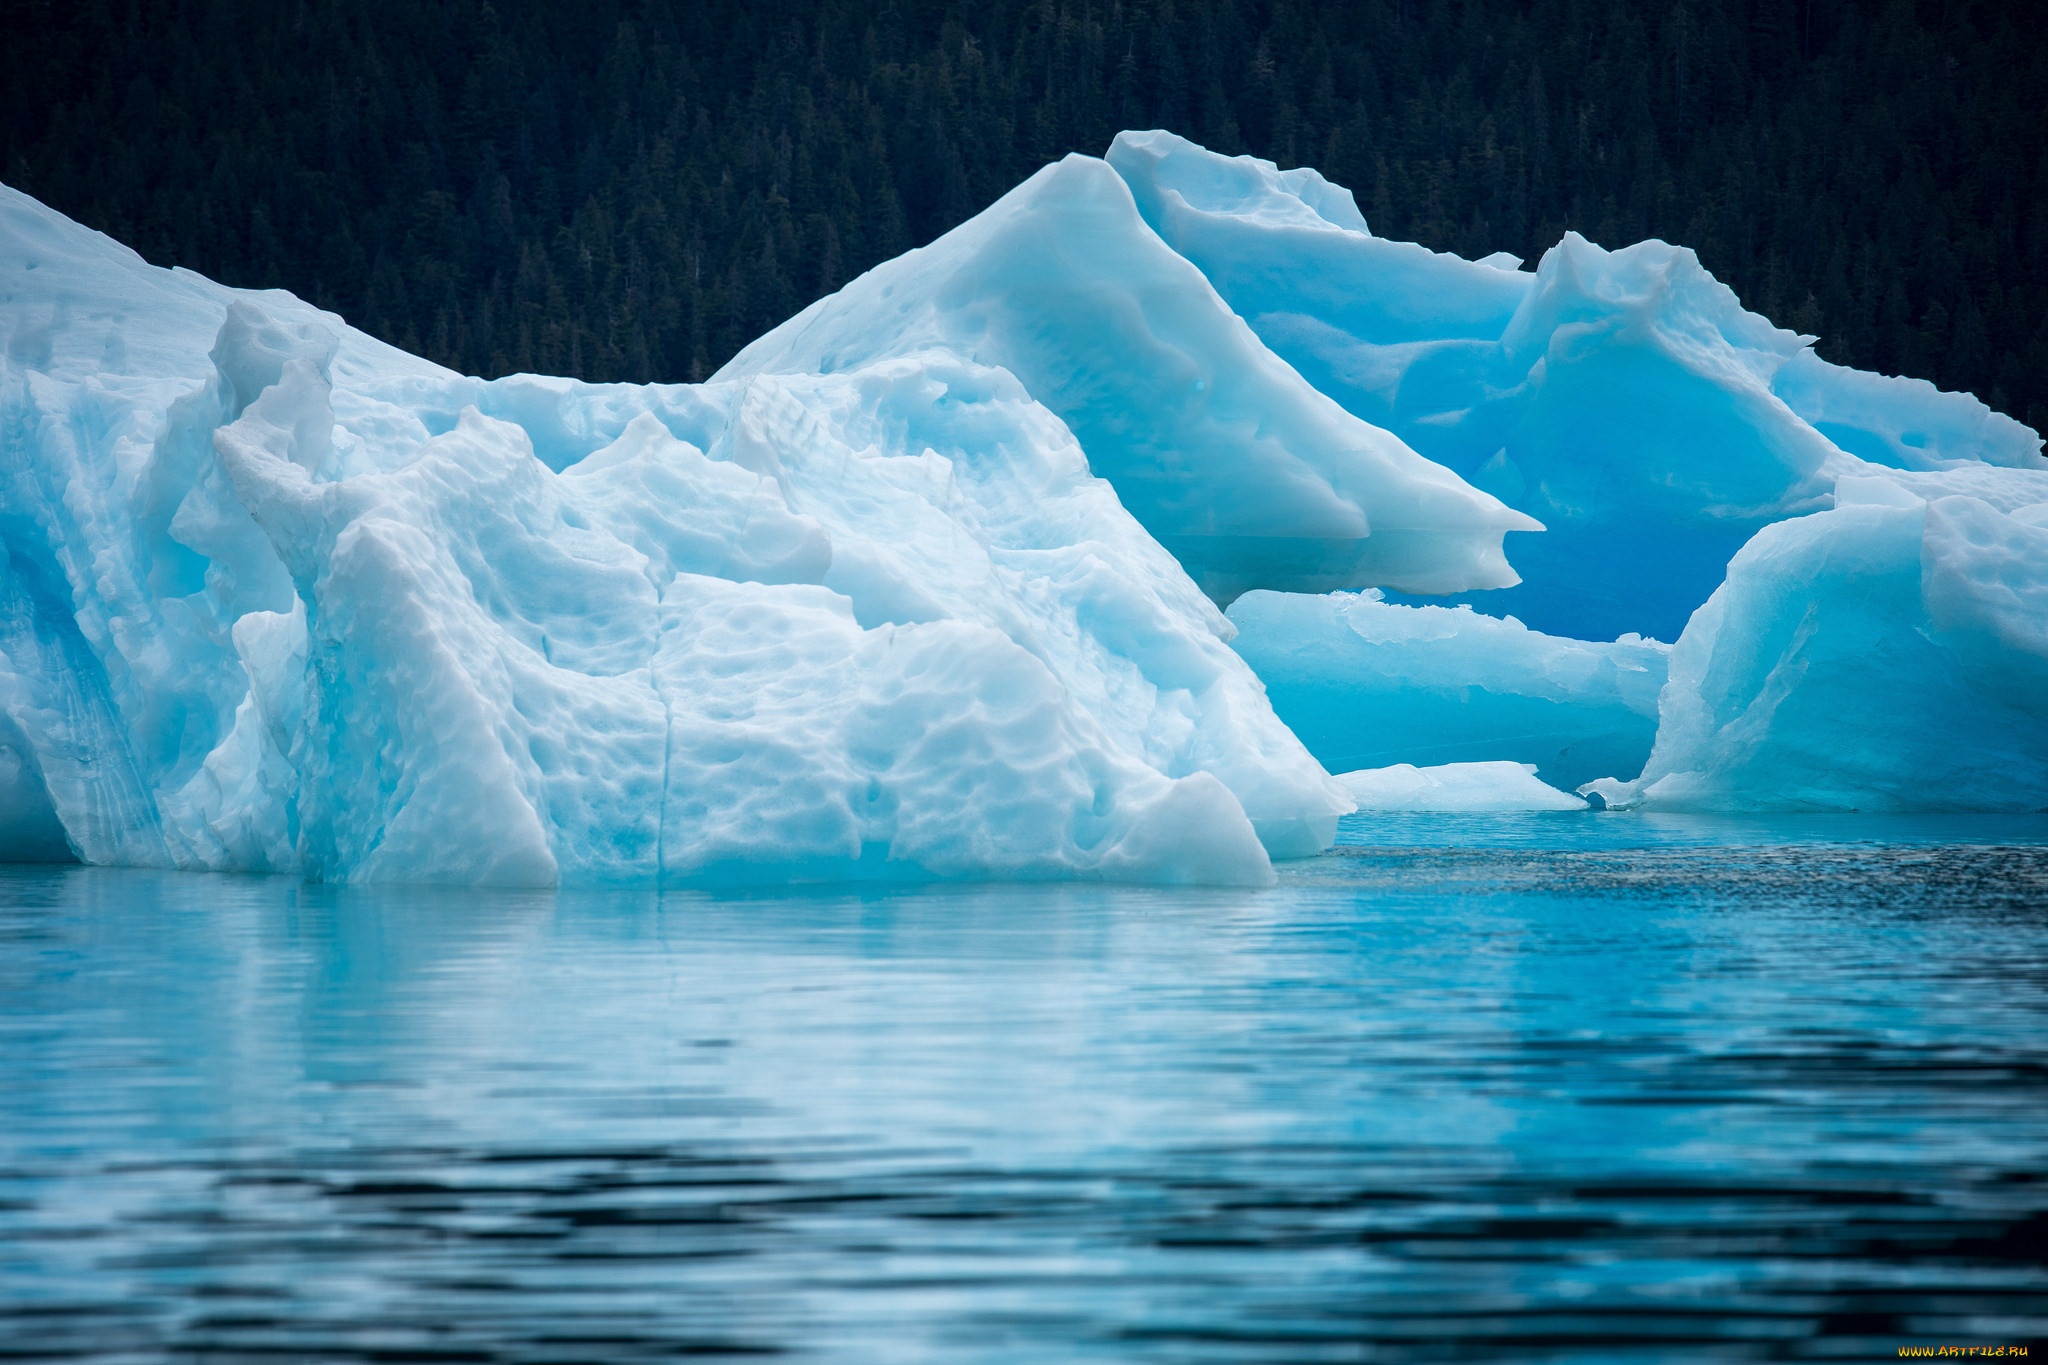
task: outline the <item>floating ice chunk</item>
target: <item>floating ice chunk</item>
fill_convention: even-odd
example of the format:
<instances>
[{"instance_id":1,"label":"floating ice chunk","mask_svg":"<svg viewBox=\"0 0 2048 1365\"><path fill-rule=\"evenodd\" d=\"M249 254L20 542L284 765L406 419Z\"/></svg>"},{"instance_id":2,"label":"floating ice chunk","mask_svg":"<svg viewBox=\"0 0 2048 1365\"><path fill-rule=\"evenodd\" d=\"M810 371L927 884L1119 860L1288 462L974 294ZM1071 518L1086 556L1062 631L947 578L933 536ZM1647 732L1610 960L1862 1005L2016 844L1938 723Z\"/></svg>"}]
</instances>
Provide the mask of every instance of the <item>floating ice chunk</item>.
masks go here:
<instances>
[{"instance_id":1,"label":"floating ice chunk","mask_svg":"<svg viewBox=\"0 0 2048 1365\"><path fill-rule=\"evenodd\" d=\"M1269 858L1326 847L1350 801L1271 713L1222 616L1094 475L1070 431L1006 373L939 352L885 358L832 375L765 375L704 387L593 385L523 375L485 384L398 354L283 295L249 295L151 267L12 191L0 191L0 318L12 337L0 384L0 857L74 855L92 862L298 872L322 878L508 884L945 877L1076 877L1256 884L1271 879Z\"/></svg>"},{"instance_id":2,"label":"floating ice chunk","mask_svg":"<svg viewBox=\"0 0 2048 1365\"><path fill-rule=\"evenodd\" d=\"M1522 583L1477 602L1551 634L1606 640L1628 631L1672 639L1717 584L1731 555L1764 524L1827 507L1834 479L1863 463L1936 470L1964 461L2043 469L2038 435L1965 394L1843 369L1817 359L1802 338L1750 313L1684 249L1653 241L1610 252L1570 233L1529 273L1500 271L1321 220L1302 196L1328 197L1333 188L1250 158L1223 158L1163 132L1120 134L1107 156L1164 242L1196 265L1269 347L1346 408L1544 523L1548 533L1509 542Z\"/></svg>"},{"instance_id":3,"label":"floating ice chunk","mask_svg":"<svg viewBox=\"0 0 2048 1365\"><path fill-rule=\"evenodd\" d=\"M941 348L1008 371L1070 426L1095 473L1110 480L1124 504L1219 604L1256 587L1310 591L1384 584L1427 594L1506 585L1516 580L1500 549L1504 531L1541 529L1309 387L1230 311L1198 270L1167 248L1141 217L1124 182L1099 159L1071 156L1042 170L987 210L931 245L884 264L752 343L714 377L728 382L765 374L841 372L879 359ZM1304 172L1292 183L1327 190L1314 211L1299 197L1284 202L1333 233L1368 241L1348 196ZM1477 278L1505 280L1501 272L1467 265Z\"/></svg>"},{"instance_id":4,"label":"floating ice chunk","mask_svg":"<svg viewBox=\"0 0 2048 1365\"><path fill-rule=\"evenodd\" d=\"M1543 783L1535 774L1535 765L1501 761L1455 763L1425 767L1404 763L1380 768L1340 773L1337 777L1364 811L1492 812L1587 809L1587 801Z\"/></svg>"},{"instance_id":5,"label":"floating ice chunk","mask_svg":"<svg viewBox=\"0 0 2048 1365\"><path fill-rule=\"evenodd\" d=\"M1724 585L1696 614L1673 651L1655 750L1638 782L1589 784L1611 803L1680 810L2030 811L2048 808L2048 529L2039 513L2048 473L1980 467L1843 481L1836 509L1769 526L1734 558Z\"/></svg>"},{"instance_id":6,"label":"floating ice chunk","mask_svg":"<svg viewBox=\"0 0 2048 1365\"><path fill-rule=\"evenodd\" d=\"M1572 788L1594 778L1638 774L1651 750L1670 646L1630 635L1610 644L1569 640L1529 630L1519 620L1488 617L1466 608L1414 607L1385 603L1375 593L1314 596L1256 592L1238 599L1228 613L1240 631L1233 645L1262 678L1276 711L1331 772L1404 762L1427 765L1495 757L1533 764L1543 781Z\"/></svg>"}]
</instances>

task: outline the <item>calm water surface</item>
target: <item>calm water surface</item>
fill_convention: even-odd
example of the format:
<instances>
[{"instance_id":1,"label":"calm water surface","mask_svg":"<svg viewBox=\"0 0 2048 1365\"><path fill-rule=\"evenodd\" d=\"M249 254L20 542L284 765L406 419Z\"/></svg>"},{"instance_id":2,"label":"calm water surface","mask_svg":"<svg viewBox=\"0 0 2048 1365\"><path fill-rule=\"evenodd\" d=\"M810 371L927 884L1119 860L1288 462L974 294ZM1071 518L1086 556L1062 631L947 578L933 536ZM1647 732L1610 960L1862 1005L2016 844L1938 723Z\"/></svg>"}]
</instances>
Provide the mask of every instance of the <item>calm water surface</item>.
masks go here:
<instances>
[{"instance_id":1,"label":"calm water surface","mask_svg":"<svg viewBox=\"0 0 2048 1365\"><path fill-rule=\"evenodd\" d=\"M290 880L0 868L0 1356L101 1361L641 1361L689 1356L933 1362L1896 1359L1899 1345L2038 1343L2048 1312L2048 821L1718 821L1574 816L1354 819L1341 848L1260 893L1037 887L772 894L495 894L309 887Z\"/></svg>"}]
</instances>

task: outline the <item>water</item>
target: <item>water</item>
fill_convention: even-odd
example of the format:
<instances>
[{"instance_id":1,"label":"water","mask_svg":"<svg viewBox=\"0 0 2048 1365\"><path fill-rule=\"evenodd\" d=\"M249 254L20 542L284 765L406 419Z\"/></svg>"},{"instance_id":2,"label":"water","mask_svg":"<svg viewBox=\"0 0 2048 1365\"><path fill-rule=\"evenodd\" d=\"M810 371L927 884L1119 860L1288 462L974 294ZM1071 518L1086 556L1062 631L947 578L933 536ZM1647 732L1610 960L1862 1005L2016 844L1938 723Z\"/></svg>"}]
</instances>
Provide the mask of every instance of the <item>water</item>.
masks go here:
<instances>
[{"instance_id":1,"label":"water","mask_svg":"<svg viewBox=\"0 0 2048 1365\"><path fill-rule=\"evenodd\" d=\"M2048 822L1722 822L1571 816L1354 819L1346 837L1407 845L1339 848L1262 893L1030 887L764 894L466 894L82 869L0 869L0 1356L101 1361L622 1361L782 1354L794 1360L996 1362L1894 1359L1901 1344L2015 1345L2048 1333Z\"/></svg>"}]
</instances>

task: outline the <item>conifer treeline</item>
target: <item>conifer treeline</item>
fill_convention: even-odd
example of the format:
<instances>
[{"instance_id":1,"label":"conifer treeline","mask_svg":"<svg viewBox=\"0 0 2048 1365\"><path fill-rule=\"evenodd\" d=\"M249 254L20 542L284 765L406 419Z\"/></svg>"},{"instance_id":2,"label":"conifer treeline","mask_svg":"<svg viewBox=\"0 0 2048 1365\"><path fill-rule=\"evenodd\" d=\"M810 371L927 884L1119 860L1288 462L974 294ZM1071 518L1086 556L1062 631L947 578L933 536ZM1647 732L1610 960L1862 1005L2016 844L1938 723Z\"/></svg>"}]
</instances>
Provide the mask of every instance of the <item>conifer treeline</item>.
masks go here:
<instances>
[{"instance_id":1,"label":"conifer treeline","mask_svg":"<svg viewBox=\"0 0 2048 1365\"><path fill-rule=\"evenodd\" d=\"M696 379L808 301L971 215L1046 161L1073 149L1099 155L1119 128L1168 127L1216 149L1311 165L1354 190L1374 231L1473 256L1504 249L1533 261L1569 227L1612 247L1653 235L1688 245L1754 309L1821 338L1827 358L1969 390L2040 428L2048 424L2048 64L2037 0L997 0L12 0L0 25L11 54L0 98L0 169L6 180L142 251L238 285L287 287L403 347L485 376L525 369L619 380Z\"/></svg>"}]
</instances>

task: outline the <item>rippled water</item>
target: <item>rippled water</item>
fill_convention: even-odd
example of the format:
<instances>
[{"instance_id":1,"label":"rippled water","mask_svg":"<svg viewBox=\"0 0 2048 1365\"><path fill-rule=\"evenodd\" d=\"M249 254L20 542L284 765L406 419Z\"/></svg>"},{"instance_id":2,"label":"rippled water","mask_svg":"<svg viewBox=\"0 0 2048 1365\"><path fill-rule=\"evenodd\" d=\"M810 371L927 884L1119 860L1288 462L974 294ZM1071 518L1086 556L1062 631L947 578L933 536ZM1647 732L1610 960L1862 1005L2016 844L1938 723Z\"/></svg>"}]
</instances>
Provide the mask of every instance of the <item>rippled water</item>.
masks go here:
<instances>
[{"instance_id":1,"label":"rippled water","mask_svg":"<svg viewBox=\"0 0 2048 1365\"><path fill-rule=\"evenodd\" d=\"M1901 1343L2024 1343L2048 1332L2048 830L2042 821L1720 822L1575 816L1354 821L1346 846L1257 893L1037 887L759 895L514 895L308 887L289 880L0 868L0 1356L102 1360L620 1361L772 1354L833 1361L1312 1361L1896 1358Z\"/></svg>"}]
</instances>

